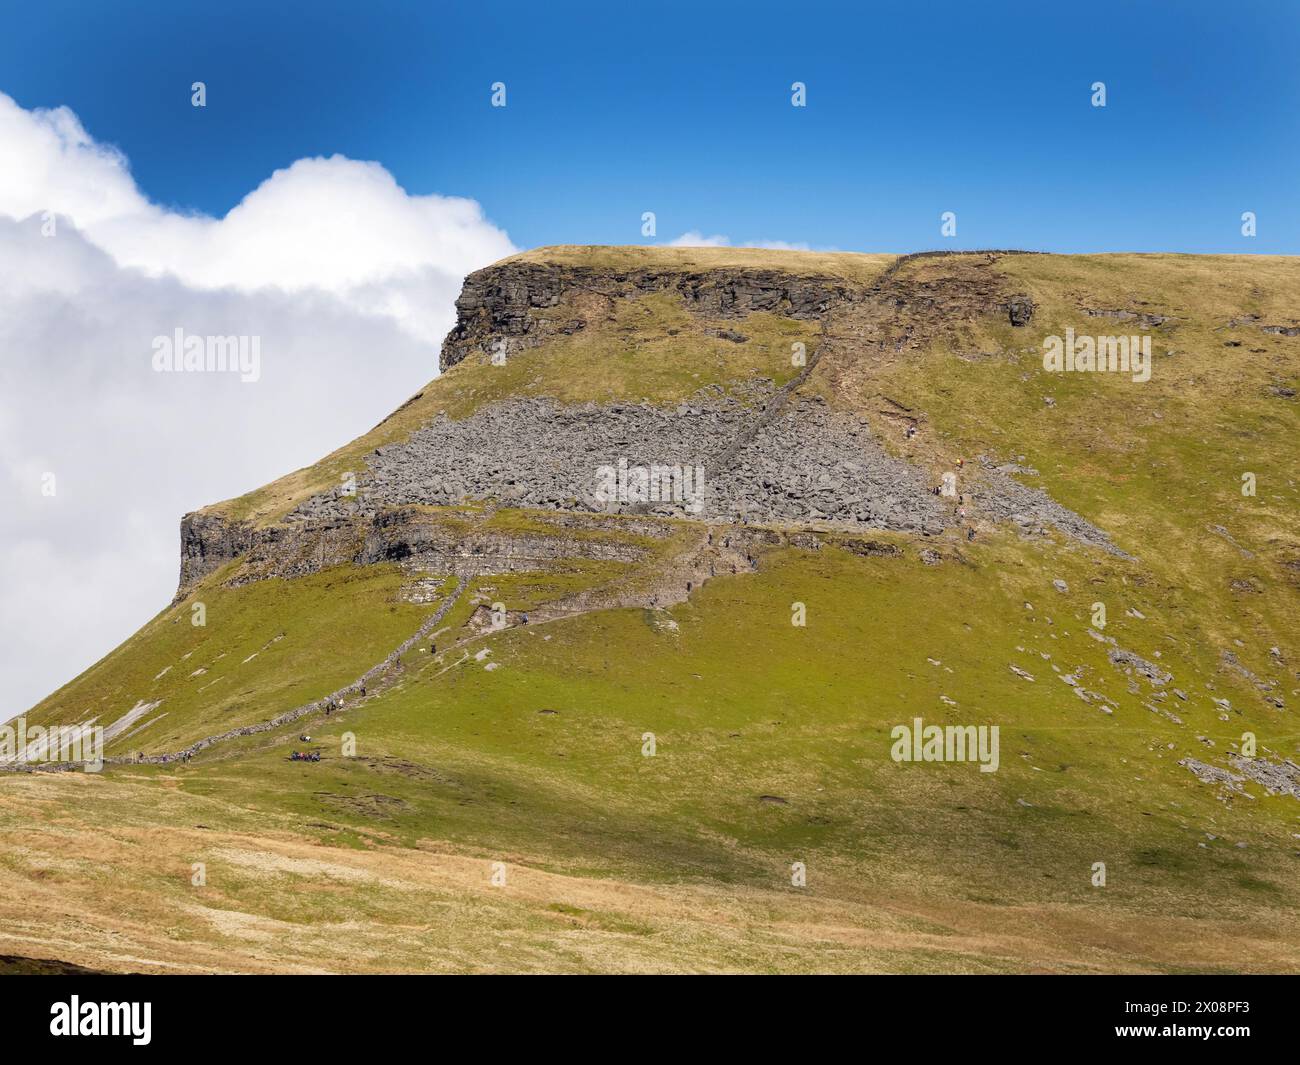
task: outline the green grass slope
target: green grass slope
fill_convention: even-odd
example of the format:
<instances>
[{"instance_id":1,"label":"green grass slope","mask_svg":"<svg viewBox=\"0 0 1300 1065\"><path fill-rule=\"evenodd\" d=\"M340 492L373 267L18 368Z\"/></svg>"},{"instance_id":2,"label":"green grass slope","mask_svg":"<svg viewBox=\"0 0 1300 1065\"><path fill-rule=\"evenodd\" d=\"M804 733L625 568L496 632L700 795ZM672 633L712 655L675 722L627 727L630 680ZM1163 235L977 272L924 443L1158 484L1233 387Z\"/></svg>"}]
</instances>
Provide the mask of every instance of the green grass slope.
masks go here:
<instances>
[{"instance_id":1,"label":"green grass slope","mask_svg":"<svg viewBox=\"0 0 1300 1065\"><path fill-rule=\"evenodd\" d=\"M189 916L175 932L176 951L219 946L250 968L296 949L290 940L356 934L359 946L338 968L604 969L635 958L634 968L939 971L1293 969L1300 965L1296 904L1296 800L1262 793L1228 803L1175 763L1236 742L1243 728L1257 729L1265 746L1282 743L1271 715L1228 677L1214 686L1245 709L1227 725L1199 681L1216 674L1216 662L1156 588L1126 585L1134 564L1036 549L1003 537L935 566L915 556L866 558L841 550L769 552L754 575L718 578L672 611L615 610L473 637L433 658L419 656L397 687L312 729L320 765L288 762L294 728L174 769L112 770L98 786L123 789L120 801L137 818L139 797L161 788L191 811L170 827L203 826L179 844L151 816L142 820L175 851L172 872L155 885ZM1149 684L1136 693L1087 630L1094 595L1138 608L1145 615L1106 626L1122 645L1153 654L1191 688L1181 727L1147 709ZM1001 725L1001 769L986 775L970 764L898 764L889 757L891 727L912 719ZM320 869L321 860L399 870L405 853L422 865L459 855L431 896L385 876ZM712 891L746 901L749 934L732 941ZM1112 715L1076 698L1053 664L1114 700ZM272 841L290 832L317 850L288 863ZM688 908L671 921L630 887ZM556 940L556 920L583 930L584 948ZM183 873L196 860L208 869L203 891L187 886ZM538 897L509 885L536 876L549 884ZM791 626L791 602L807 604L807 626ZM790 885L791 863L806 864L807 887ZM506 890L492 892L494 862L506 869ZM1106 887L1092 886L1095 862L1107 865ZM503 935L513 944L505 957L493 951Z\"/></svg>"},{"instance_id":2,"label":"green grass slope","mask_svg":"<svg viewBox=\"0 0 1300 1065\"><path fill-rule=\"evenodd\" d=\"M345 567L291 581L271 580L232 588L224 587L221 570L164 611L120 647L26 713L29 724L68 725L91 720L106 728L140 703L158 704L107 747L108 756L174 751L204 736L263 721L327 694L356 679L412 634L436 604L416 605L399 596L403 578L395 566ZM194 625L199 604L204 608L203 625Z\"/></svg>"}]
</instances>

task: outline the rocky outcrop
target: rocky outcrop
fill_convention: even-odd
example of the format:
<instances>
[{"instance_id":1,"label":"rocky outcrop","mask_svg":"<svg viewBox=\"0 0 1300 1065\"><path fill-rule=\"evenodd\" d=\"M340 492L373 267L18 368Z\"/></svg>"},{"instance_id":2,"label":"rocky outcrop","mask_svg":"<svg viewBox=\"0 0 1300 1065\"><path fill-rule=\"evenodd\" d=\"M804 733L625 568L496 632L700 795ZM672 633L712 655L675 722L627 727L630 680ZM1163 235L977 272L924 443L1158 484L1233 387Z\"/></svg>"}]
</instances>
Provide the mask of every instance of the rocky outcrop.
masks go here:
<instances>
[{"instance_id":1,"label":"rocky outcrop","mask_svg":"<svg viewBox=\"0 0 1300 1065\"><path fill-rule=\"evenodd\" d=\"M1090 317L1107 318L1124 322L1134 322L1138 328L1145 329L1157 327L1171 320L1170 316L1155 313L1125 309L1101 309L1084 307L1083 312Z\"/></svg>"},{"instance_id":2,"label":"rocky outcrop","mask_svg":"<svg viewBox=\"0 0 1300 1065\"><path fill-rule=\"evenodd\" d=\"M256 542L258 535L250 525L230 521L220 515L195 512L185 515L181 522L181 560L178 597L208 574L243 554Z\"/></svg>"},{"instance_id":3,"label":"rocky outcrop","mask_svg":"<svg viewBox=\"0 0 1300 1065\"><path fill-rule=\"evenodd\" d=\"M608 271L543 263L510 261L477 271L467 277L457 303L457 323L444 342L439 363L444 371L474 352L490 354L493 342L501 342L505 355L540 344L553 335L571 334L585 328L590 315L608 308L615 301L664 291L677 294L688 311L713 318L739 318L760 310L795 319L819 319L834 302L854 299L861 290L843 280L827 276L797 275L771 269L735 268L686 272L653 270ZM584 313L574 313L573 306L585 304Z\"/></svg>"},{"instance_id":4,"label":"rocky outcrop","mask_svg":"<svg viewBox=\"0 0 1300 1065\"><path fill-rule=\"evenodd\" d=\"M1018 251L959 252L929 251L902 256L889 266L865 292L860 303L874 305L874 317L884 310L884 319L898 319L917 331L917 339L943 331L956 322L988 315L1003 316L1015 327L1023 327L1031 321L1037 306L1028 294L1008 292L1005 288L1007 279L994 268L1002 256L1026 254ZM842 304L834 308L838 316L853 310L852 305Z\"/></svg>"},{"instance_id":5,"label":"rocky outcrop","mask_svg":"<svg viewBox=\"0 0 1300 1065\"><path fill-rule=\"evenodd\" d=\"M1006 304L1009 322L1014 327L1022 327L1028 324L1031 319L1035 309L1035 305L1030 297L1021 295L1009 298Z\"/></svg>"},{"instance_id":6,"label":"rocky outcrop","mask_svg":"<svg viewBox=\"0 0 1300 1065\"><path fill-rule=\"evenodd\" d=\"M414 506L380 509L357 506L352 500L338 500L329 516L297 519L249 532L239 562L226 583L235 586L273 577L292 579L342 564L369 565L390 561L412 570L466 576L539 570L565 559L634 562L645 552L628 539L592 535L592 530L577 524L538 531L495 530L486 524L488 515L465 516L433 512ZM668 530L658 523L645 522L621 528L633 538L664 537ZM215 530L219 547L230 542L222 526L206 523L198 528ZM202 573L186 583L184 570L178 597L185 594Z\"/></svg>"},{"instance_id":7,"label":"rocky outcrop","mask_svg":"<svg viewBox=\"0 0 1300 1065\"><path fill-rule=\"evenodd\" d=\"M1219 785L1221 797L1233 794L1246 794L1245 784L1249 781L1262 785L1269 795L1288 795L1300 801L1300 765L1290 759L1262 757L1246 758L1231 752L1228 756L1231 769L1202 762L1190 757L1180 760L1178 764L1185 767L1204 783Z\"/></svg>"}]
</instances>

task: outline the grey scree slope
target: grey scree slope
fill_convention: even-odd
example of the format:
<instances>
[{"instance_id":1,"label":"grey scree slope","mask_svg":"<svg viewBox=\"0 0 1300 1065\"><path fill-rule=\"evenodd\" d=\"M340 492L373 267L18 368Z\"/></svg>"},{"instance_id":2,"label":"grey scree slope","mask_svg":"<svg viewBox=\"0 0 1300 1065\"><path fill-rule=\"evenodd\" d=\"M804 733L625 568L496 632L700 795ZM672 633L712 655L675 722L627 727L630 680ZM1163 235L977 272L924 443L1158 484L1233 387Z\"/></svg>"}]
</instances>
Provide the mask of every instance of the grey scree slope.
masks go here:
<instances>
[{"instance_id":1,"label":"grey scree slope","mask_svg":"<svg viewBox=\"0 0 1300 1065\"><path fill-rule=\"evenodd\" d=\"M712 385L675 408L623 403L564 406L544 397L501 401L457 422L442 414L401 443L378 448L369 458L369 471L360 471L357 499L318 494L290 513L290 522L355 516L405 504L451 505L469 499L493 498L511 506L611 513L629 512L701 520L780 524L808 522L935 534L959 522L954 501L932 495L925 471L886 453L872 437L866 418L830 410L818 397L797 397L773 420L760 420L759 409L775 393L769 384L738 400ZM1071 537L1119 554L1103 532L1041 492L988 468L970 479L967 506L994 520L1010 520L1032 534L1051 524ZM616 467L621 459L629 466L700 467L706 473L696 509L689 500L641 503L597 500L598 467ZM715 465L731 449L726 466Z\"/></svg>"}]
</instances>

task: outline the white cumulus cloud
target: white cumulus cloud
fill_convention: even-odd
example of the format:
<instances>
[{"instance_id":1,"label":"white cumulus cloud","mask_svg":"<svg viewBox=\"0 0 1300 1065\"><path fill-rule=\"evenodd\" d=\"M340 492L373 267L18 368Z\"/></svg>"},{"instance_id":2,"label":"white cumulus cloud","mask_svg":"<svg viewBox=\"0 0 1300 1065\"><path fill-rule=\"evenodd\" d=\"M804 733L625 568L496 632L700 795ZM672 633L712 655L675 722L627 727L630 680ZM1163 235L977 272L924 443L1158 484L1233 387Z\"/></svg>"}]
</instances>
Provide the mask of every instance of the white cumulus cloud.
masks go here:
<instances>
[{"instance_id":1,"label":"white cumulus cloud","mask_svg":"<svg viewBox=\"0 0 1300 1065\"><path fill-rule=\"evenodd\" d=\"M470 271L516 251L505 233L487 222L478 203L465 198L408 194L380 164L340 157L302 159L274 173L221 219L167 210L149 202L134 185L126 158L117 149L95 143L69 108L27 111L0 93L0 214L19 219L48 212L69 219L88 241L109 254L119 266L138 268L151 277L173 275L191 287L250 292L272 287L291 292L323 291L364 312L390 316L423 340L440 341L439 319L429 313L428 298L459 282Z\"/></svg>"},{"instance_id":2,"label":"white cumulus cloud","mask_svg":"<svg viewBox=\"0 0 1300 1065\"><path fill-rule=\"evenodd\" d=\"M691 230L669 241L667 246L676 247L728 247L731 243L728 237L721 235L704 236L699 230Z\"/></svg>"},{"instance_id":3,"label":"white cumulus cloud","mask_svg":"<svg viewBox=\"0 0 1300 1065\"><path fill-rule=\"evenodd\" d=\"M318 458L370 428L436 373L438 344L455 319L453 303L465 274L517 250L471 199L406 193L380 164L337 157L304 159L271 175L222 218L176 212L154 204L137 188L123 153L96 142L68 108L27 111L0 93L0 499L0 676L0 721L22 711L107 652L171 599L179 567L178 522L184 512L249 490ZM152 340L179 330L198 336L254 336L260 339L261 379L249 385L233 374L153 372Z\"/></svg>"},{"instance_id":4,"label":"white cumulus cloud","mask_svg":"<svg viewBox=\"0 0 1300 1065\"><path fill-rule=\"evenodd\" d=\"M732 242L728 236L717 234L706 236L699 230L690 230L667 242L670 247L732 247ZM809 244L804 242L790 242L778 240L757 240L745 242L737 246L747 248L758 248L772 250L807 251L812 250Z\"/></svg>"}]
</instances>

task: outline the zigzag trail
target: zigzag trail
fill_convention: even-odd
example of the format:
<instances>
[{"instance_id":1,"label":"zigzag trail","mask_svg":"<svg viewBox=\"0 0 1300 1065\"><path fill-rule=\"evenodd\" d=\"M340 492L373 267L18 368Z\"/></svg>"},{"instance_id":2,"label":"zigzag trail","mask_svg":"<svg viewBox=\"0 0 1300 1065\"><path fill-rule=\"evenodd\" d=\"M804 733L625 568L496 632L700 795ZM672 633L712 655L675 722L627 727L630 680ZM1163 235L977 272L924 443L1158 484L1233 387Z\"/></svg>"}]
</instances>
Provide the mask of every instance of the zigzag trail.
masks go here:
<instances>
[{"instance_id":1,"label":"zigzag trail","mask_svg":"<svg viewBox=\"0 0 1300 1065\"><path fill-rule=\"evenodd\" d=\"M800 372L779 389L749 426L736 434L733 440L706 468L706 478L711 478L729 467L744 448L754 441L764 428L770 426L786 407L791 397L808 381L821 359L828 342L832 345L838 342L861 343L864 338L832 333L833 308L828 308L820 322L822 331L815 349ZM901 255L888 265L872 283L863 290L862 304L873 306L869 317L873 322L882 317L883 308L874 306L879 298L894 285L894 280L903 268L916 260L954 256L998 256L1030 253L1015 250L963 252L936 250Z\"/></svg>"},{"instance_id":2,"label":"zigzag trail","mask_svg":"<svg viewBox=\"0 0 1300 1065\"><path fill-rule=\"evenodd\" d=\"M747 428L737 433L731 442L705 469L706 480L711 478L731 465L742 450L756 439L759 433L773 422L785 408L790 398L808 379L820 360L822 353L822 342L819 338L818 344L799 373L779 389L765 405L762 411Z\"/></svg>"}]
</instances>

